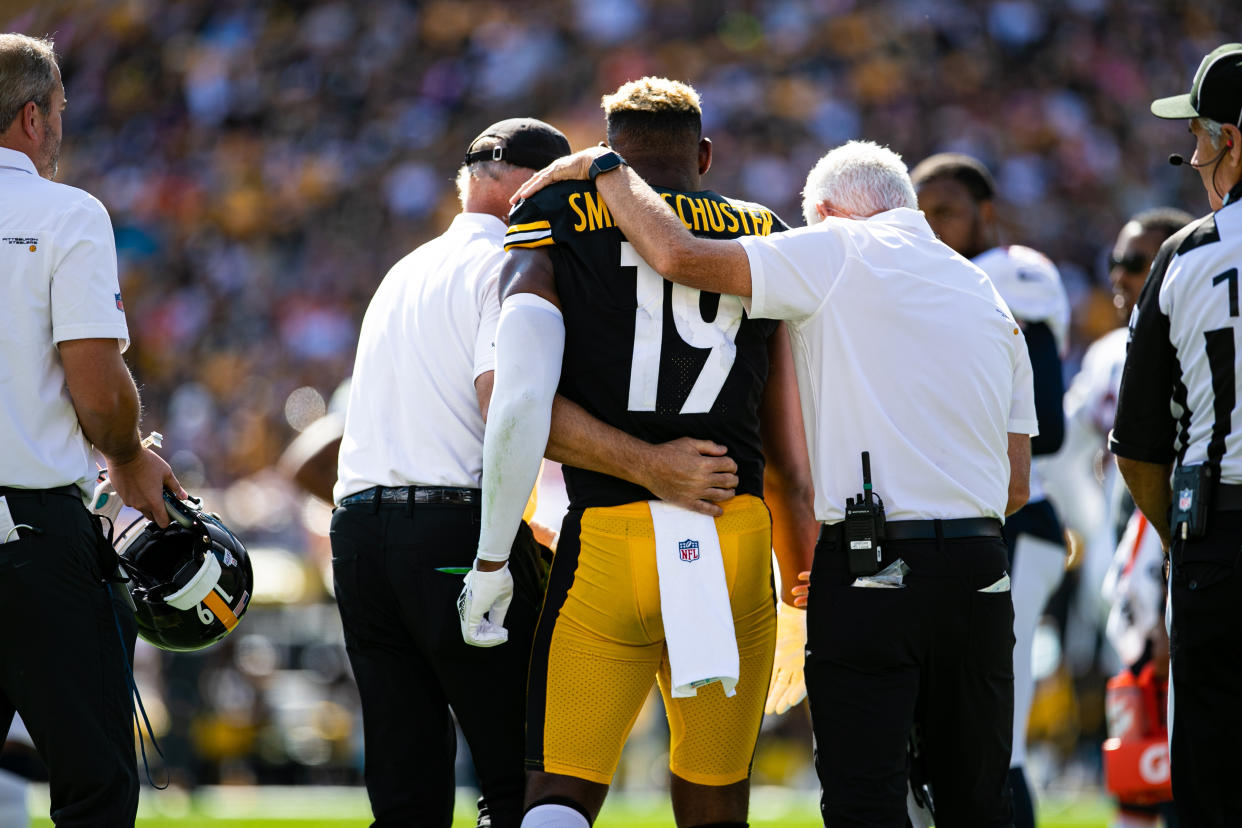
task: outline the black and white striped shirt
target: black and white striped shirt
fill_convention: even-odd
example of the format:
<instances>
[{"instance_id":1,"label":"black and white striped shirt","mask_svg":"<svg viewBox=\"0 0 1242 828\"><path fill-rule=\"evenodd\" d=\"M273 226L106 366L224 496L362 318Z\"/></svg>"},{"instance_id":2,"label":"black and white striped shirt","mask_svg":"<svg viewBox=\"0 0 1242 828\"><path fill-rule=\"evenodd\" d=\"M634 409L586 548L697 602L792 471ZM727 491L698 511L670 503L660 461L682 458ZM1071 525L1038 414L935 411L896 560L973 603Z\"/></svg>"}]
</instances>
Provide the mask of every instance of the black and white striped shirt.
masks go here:
<instances>
[{"instance_id":1,"label":"black and white striped shirt","mask_svg":"<svg viewBox=\"0 0 1242 828\"><path fill-rule=\"evenodd\" d=\"M1122 377L1115 422L1108 446L1115 455L1135 460L1186 465L1209 462L1218 468L1220 482L1242 484L1242 414L1237 407L1237 389L1242 370L1239 348L1241 327L1239 287L1242 251L1242 183L1230 193L1223 208L1185 227L1166 241L1155 260L1130 323L1130 342Z\"/></svg>"}]
</instances>

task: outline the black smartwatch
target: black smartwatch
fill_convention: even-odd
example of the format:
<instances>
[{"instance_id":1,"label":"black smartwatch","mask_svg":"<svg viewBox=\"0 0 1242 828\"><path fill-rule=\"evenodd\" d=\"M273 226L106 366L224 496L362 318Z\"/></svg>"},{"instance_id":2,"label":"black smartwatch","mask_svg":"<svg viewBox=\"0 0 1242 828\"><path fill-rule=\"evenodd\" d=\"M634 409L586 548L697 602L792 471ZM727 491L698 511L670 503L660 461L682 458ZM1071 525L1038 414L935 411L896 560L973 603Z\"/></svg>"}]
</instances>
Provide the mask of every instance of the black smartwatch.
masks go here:
<instances>
[{"instance_id":1,"label":"black smartwatch","mask_svg":"<svg viewBox=\"0 0 1242 828\"><path fill-rule=\"evenodd\" d=\"M608 172L621 166L626 164L625 160L615 151L610 151L601 155L594 160L589 169L588 177L591 182L595 181L598 175Z\"/></svg>"}]
</instances>

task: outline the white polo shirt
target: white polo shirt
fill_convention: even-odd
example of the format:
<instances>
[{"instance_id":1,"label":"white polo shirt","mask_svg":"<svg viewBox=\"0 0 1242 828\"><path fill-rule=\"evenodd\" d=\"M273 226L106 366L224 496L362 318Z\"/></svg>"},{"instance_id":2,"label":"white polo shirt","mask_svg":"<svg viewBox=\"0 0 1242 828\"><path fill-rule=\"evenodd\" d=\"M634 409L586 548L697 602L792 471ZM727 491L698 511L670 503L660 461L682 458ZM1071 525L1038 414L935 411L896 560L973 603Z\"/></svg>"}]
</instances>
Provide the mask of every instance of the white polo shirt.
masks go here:
<instances>
[{"instance_id":1,"label":"white polo shirt","mask_svg":"<svg viewBox=\"0 0 1242 828\"><path fill-rule=\"evenodd\" d=\"M461 213L442 235L420 247L395 264L380 284L364 316L351 384L333 499L338 505L344 497L375 486L434 485L480 488L484 426L473 381L481 374L494 369L494 337L500 310L497 288L506 224L488 214Z\"/></svg>"},{"instance_id":2,"label":"white polo shirt","mask_svg":"<svg viewBox=\"0 0 1242 828\"><path fill-rule=\"evenodd\" d=\"M0 147L0 485L21 488L51 488L77 483L87 495L96 475L89 443L83 434L65 385L64 373L56 344L69 339L117 338L123 350L129 342L119 285L113 229L104 206L88 192L41 178L27 154Z\"/></svg>"},{"instance_id":3,"label":"white polo shirt","mask_svg":"<svg viewBox=\"0 0 1242 828\"><path fill-rule=\"evenodd\" d=\"M862 491L860 452L870 451L874 489L883 497L889 520L1004 517L1009 481L1007 432L1038 434L1031 370L1023 335L986 274L936 239L921 212L901 207L863 220L829 218L815 225L772 236L739 238L749 257L752 283L751 316L788 320L815 488L815 513L818 520L833 523L844 518L845 498Z\"/></svg>"}]
</instances>

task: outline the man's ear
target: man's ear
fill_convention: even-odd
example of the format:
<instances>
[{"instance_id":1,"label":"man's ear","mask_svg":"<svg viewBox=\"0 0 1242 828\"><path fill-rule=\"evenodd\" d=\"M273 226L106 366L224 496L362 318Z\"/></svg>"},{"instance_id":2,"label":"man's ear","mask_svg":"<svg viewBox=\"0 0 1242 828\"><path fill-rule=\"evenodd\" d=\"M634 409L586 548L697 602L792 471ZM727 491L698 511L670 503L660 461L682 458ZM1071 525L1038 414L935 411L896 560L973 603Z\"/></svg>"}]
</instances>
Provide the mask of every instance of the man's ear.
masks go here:
<instances>
[{"instance_id":1,"label":"man's ear","mask_svg":"<svg viewBox=\"0 0 1242 828\"><path fill-rule=\"evenodd\" d=\"M980 217L984 223L990 227L995 224L996 218L995 206L992 199L987 199L978 203L978 208Z\"/></svg>"},{"instance_id":2,"label":"man's ear","mask_svg":"<svg viewBox=\"0 0 1242 828\"><path fill-rule=\"evenodd\" d=\"M22 132L29 140L38 142L41 138L44 116L36 103L32 101L27 101L19 112L20 123Z\"/></svg>"},{"instance_id":3,"label":"man's ear","mask_svg":"<svg viewBox=\"0 0 1242 828\"><path fill-rule=\"evenodd\" d=\"M704 137L700 139L698 151L699 159L699 174L703 175L707 173L711 166L712 160L712 141L708 138Z\"/></svg>"},{"instance_id":4,"label":"man's ear","mask_svg":"<svg viewBox=\"0 0 1242 828\"><path fill-rule=\"evenodd\" d=\"M1232 164L1236 167L1242 167L1242 131L1236 126L1232 124L1222 124L1222 138L1225 145L1226 155Z\"/></svg>"},{"instance_id":5,"label":"man's ear","mask_svg":"<svg viewBox=\"0 0 1242 828\"><path fill-rule=\"evenodd\" d=\"M831 216L833 213L828 206L826 201L821 201L816 206L816 210L821 220L825 219Z\"/></svg>"}]
</instances>

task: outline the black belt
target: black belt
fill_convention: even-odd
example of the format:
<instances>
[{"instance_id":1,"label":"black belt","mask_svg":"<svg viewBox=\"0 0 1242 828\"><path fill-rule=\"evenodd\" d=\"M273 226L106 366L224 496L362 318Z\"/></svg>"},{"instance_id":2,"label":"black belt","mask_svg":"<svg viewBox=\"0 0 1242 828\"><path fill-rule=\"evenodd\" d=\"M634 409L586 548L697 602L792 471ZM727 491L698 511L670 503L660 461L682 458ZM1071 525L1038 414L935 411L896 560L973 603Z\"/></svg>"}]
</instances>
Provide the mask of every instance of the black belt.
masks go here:
<instances>
[{"instance_id":1,"label":"black belt","mask_svg":"<svg viewBox=\"0 0 1242 828\"><path fill-rule=\"evenodd\" d=\"M341 501L342 506L351 505L406 504L475 505L481 504L481 490L474 488L434 486L414 486L392 487L375 486L345 497Z\"/></svg>"},{"instance_id":2,"label":"black belt","mask_svg":"<svg viewBox=\"0 0 1242 828\"><path fill-rule=\"evenodd\" d=\"M1242 511L1242 484L1218 484L1216 488L1213 511Z\"/></svg>"},{"instance_id":3,"label":"black belt","mask_svg":"<svg viewBox=\"0 0 1242 828\"><path fill-rule=\"evenodd\" d=\"M1002 537L1001 522L995 518L964 518L960 519L937 519L894 521L888 521L885 526L885 539L890 541L897 540L931 540L939 537L945 539L958 539L978 537Z\"/></svg>"},{"instance_id":4,"label":"black belt","mask_svg":"<svg viewBox=\"0 0 1242 828\"><path fill-rule=\"evenodd\" d=\"M82 501L82 490L75 484L67 484L63 486L42 489L36 488L23 488L4 486L0 486L0 496L26 496L50 494L69 496Z\"/></svg>"}]
</instances>

